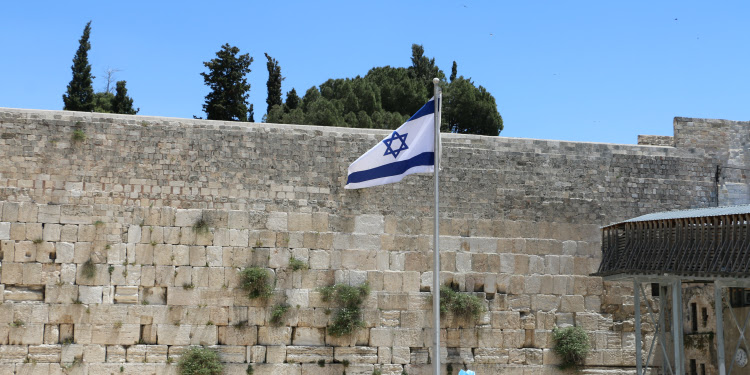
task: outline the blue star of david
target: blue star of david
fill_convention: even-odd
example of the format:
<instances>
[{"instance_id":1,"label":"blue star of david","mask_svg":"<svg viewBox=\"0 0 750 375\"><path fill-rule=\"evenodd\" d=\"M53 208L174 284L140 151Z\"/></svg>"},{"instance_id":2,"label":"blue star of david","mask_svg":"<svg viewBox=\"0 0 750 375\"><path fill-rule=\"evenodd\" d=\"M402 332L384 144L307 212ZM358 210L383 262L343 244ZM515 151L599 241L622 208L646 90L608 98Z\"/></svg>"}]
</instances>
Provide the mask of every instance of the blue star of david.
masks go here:
<instances>
[{"instance_id":1,"label":"blue star of david","mask_svg":"<svg viewBox=\"0 0 750 375\"><path fill-rule=\"evenodd\" d=\"M408 149L406 142L406 140L408 133L402 134L404 135L399 135L395 130L391 137L382 141L386 145L387 149L383 156L392 155L397 158L400 152ZM400 148L394 150L392 147L392 142L397 139L401 142Z\"/></svg>"}]
</instances>

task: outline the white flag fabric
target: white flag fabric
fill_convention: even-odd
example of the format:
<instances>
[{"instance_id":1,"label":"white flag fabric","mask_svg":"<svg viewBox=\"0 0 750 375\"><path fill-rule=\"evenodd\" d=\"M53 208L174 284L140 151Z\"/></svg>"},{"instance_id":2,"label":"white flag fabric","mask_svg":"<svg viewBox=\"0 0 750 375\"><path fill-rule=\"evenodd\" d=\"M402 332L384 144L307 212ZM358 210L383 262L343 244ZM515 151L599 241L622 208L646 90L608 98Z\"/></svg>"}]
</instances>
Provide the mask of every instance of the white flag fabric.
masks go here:
<instances>
[{"instance_id":1,"label":"white flag fabric","mask_svg":"<svg viewBox=\"0 0 750 375\"><path fill-rule=\"evenodd\" d=\"M435 164L434 131L435 102L434 97L406 122L349 166L346 189L357 189L398 182L407 175L415 173L433 173Z\"/></svg>"}]
</instances>

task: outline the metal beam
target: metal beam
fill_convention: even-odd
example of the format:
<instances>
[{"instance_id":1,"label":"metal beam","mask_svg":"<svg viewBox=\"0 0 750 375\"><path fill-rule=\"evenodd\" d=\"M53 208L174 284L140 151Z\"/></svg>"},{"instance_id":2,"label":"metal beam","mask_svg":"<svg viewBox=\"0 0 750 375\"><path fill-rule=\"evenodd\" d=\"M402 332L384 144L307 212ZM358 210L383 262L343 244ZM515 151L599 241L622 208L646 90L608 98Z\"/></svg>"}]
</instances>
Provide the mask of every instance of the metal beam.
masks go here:
<instances>
[{"instance_id":1,"label":"metal beam","mask_svg":"<svg viewBox=\"0 0 750 375\"><path fill-rule=\"evenodd\" d=\"M672 294L672 329L674 348L674 366L675 374L679 375L684 374L683 344L682 337L682 296L681 283L679 280L671 282Z\"/></svg>"},{"instance_id":2,"label":"metal beam","mask_svg":"<svg viewBox=\"0 0 750 375\"><path fill-rule=\"evenodd\" d=\"M634 281L634 310L635 330L636 362L636 375L643 375L642 352L642 337L641 323L640 300L640 284L637 278Z\"/></svg>"},{"instance_id":3,"label":"metal beam","mask_svg":"<svg viewBox=\"0 0 750 375\"><path fill-rule=\"evenodd\" d=\"M716 316L716 330L718 362L719 375L727 375L725 365L724 329L723 318L723 285L719 282L715 282L714 285L715 312Z\"/></svg>"}]
</instances>

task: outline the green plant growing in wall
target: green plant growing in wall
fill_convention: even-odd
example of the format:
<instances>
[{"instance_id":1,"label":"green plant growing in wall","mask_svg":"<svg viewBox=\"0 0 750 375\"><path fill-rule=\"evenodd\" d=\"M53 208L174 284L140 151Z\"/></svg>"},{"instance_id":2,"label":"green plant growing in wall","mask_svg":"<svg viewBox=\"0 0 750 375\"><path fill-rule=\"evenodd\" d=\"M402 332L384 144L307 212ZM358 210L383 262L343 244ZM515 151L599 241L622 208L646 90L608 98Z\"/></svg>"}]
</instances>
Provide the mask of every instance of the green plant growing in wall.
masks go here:
<instances>
[{"instance_id":1,"label":"green plant growing in wall","mask_svg":"<svg viewBox=\"0 0 750 375\"><path fill-rule=\"evenodd\" d=\"M212 349L204 347L192 347L183 354L179 362L178 367L180 375L221 375L224 367L220 360L217 352Z\"/></svg>"},{"instance_id":2,"label":"green plant growing in wall","mask_svg":"<svg viewBox=\"0 0 750 375\"><path fill-rule=\"evenodd\" d=\"M332 324L328 326L328 333L335 337L343 336L351 334L357 329L364 326L365 322L361 319L361 307L365 299L369 294L370 290L368 282L358 286L351 286L343 284L337 284L332 286L319 288L323 302L331 302L340 307L335 314Z\"/></svg>"},{"instance_id":3,"label":"green plant growing in wall","mask_svg":"<svg viewBox=\"0 0 750 375\"><path fill-rule=\"evenodd\" d=\"M275 326L281 326L285 313L289 310L290 306L285 303L283 304L279 304L275 305L271 313L270 323Z\"/></svg>"},{"instance_id":4,"label":"green plant growing in wall","mask_svg":"<svg viewBox=\"0 0 750 375\"><path fill-rule=\"evenodd\" d=\"M587 333L580 327L570 326L563 328L554 328L552 332L555 345L553 349L560 358L561 362L560 368L565 369L581 365L585 359L590 349L589 339Z\"/></svg>"},{"instance_id":5,"label":"green plant growing in wall","mask_svg":"<svg viewBox=\"0 0 750 375\"><path fill-rule=\"evenodd\" d=\"M476 296L468 293L461 293L446 285L440 287L440 307L441 313L446 313L450 311L454 316L470 319L477 319L484 310L484 305L482 299Z\"/></svg>"},{"instance_id":6,"label":"green plant growing in wall","mask_svg":"<svg viewBox=\"0 0 750 375\"><path fill-rule=\"evenodd\" d=\"M81 273L85 278L90 279L94 278L96 273L96 268L91 258L88 259L88 260L81 265Z\"/></svg>"},{"instance_id":7,"label":"green plant growing in wall","mask_svg":"<svg viewBox=\"0 0 750 375\"><path fill-rule=\"evenodd\" d=\"M85 141L87 137L83 129L76 129L74 131L73 129L72 140L75 142L81 142Z\"/></svg>"},{"instance_id":8,"label":"green plant growing in wall","mask_svg":"<svg viewBox=\"0 0 750 375\"><path fill-rule=\"evenodd\" d=\"M210 230L208 222L202 217L196 221L193 226L193 229L196 234L205 234L209 233Z\"/></svg>"},{"instance_id":9,"label":"green plant growing in wall","mask_svg":"<svg viewBox=\"0 0 750 375\"><path fill-rule=\"evenodd\" d=\"M253 299L260 298L264 299L270 297L273 292L273 282L272 277L266 269L259 267L249 267L240 271L240 287L248 293L248 298Z\"/></svg>"},{"instance_id":10,"label":"green plant growing in wall","mask_svg":"<svg viewBox=\"0 0 750 375\"><path fill-rule=\"evenodd\" d=\"M303 261L296 258L292 256L289 260L289 268L290 268L294 271L301 270L305 270L309 268L308 264Z\"/></svg>"}]
</instances>

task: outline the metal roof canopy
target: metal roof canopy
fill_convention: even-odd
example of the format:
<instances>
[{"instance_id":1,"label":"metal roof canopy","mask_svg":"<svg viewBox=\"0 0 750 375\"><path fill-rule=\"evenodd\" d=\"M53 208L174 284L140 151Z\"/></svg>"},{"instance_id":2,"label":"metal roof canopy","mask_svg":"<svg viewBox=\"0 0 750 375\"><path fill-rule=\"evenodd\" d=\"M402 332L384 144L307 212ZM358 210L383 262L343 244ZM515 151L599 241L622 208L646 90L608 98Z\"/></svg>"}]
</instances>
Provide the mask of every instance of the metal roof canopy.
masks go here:
<instances>
[{"instance_id":1,"label":"metal roof canopy","mask_svg":"<svg viewBox=\"0 0 750 375\"><path fill-rule=\"evenodd\" d=\"M728 284L750 279L750 205L742 205L655 213L642 216L607 226L602 228L602 259L599 269L594 275L602 276L608 279L629 279L635 276L652 277L664 276L698 280L709 282L720 279Z\"/></svg>"},{"instance_id":2,"label":"metal roof canopy","mask_svg":"<svg viewBox=\"0 0 750 375\"><path fill-rule=\"evenodd\" d=\"M636 347L636 375L643 375L648 369L656 344L659 343L666 367L661 370L672 375L680 375L686 373L683 336L682 283L689 282L714 283L718 364L719 375L731 374L734 367L734 354L727 370L725 359L723 314L725 298L724 290L728 287L739 287L750 288L750 205L731 206L652 213L607 226L602 228L602 261L595 275L611 281L629 281L633 283L634 292ZM660 313L657 318L647 298L647 315L657 328L644 363L642 341L641 318L641 295L645 295L642 283L654 283L659 285L660 295L664 296L670 291L672 302L672 346L674 362L668 361L666 333L668 328L664 318L666 311L666 298L659 297ZM741 337L745 338L745 332L750 315L746 318L744 326L740 327L731 307L730 316ZM735 356L740 346L739 340L734 350Z\"/></svg>"}]
</instances>

